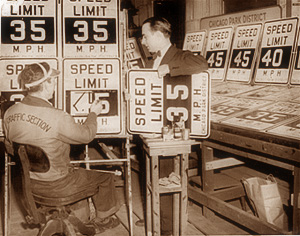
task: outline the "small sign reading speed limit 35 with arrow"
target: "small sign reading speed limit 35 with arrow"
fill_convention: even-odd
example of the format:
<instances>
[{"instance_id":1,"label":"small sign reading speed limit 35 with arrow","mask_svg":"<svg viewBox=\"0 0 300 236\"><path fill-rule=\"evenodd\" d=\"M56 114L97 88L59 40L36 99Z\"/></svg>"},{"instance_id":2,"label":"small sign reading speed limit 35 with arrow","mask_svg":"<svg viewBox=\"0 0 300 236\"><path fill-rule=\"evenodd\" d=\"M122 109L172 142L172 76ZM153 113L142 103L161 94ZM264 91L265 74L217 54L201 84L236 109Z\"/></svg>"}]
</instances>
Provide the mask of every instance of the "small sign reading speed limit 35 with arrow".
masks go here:
<instances>
[{"instance_id":1,"label":"small sign reading speed limit 35 with arrow","mask_svg":"<svg viewBox=\"0 0 300 236\"><path fill-rule=\"evenodd\" d=\"M210 122L210 82L208 73L202 73L189 76L181 76L171 77L168 75L163 78L159 78L157 71L151 70L131 70L128 75L128 82L130 98L128 107L129 121L128 132L141 134L144 133L161 133L162 126L171 125L175 116L182 118L185 122L185 127L190 129L190 134L195 137L204 138L209 136Z\"/></svg>"},{"instance_id":2,"label":"small sign reading speed limit 35 with arrow","mask_svg":"<svg viewBox=\"0 0 300 236\"><path fill-rule=\"evenodd\" d=\"M254 25L249 25L237 26L232 47L230 60L228 68L226 77L228 81L233 80L231 81L249 82L251 80L256 57L258 44L261 34L261 30L262 24L256 24Z\"/></svg>"},{"instance_id":3,"label":"small sign reading speed limit 35 with arrow","mask_svg":"<svg viewBox=\"0 0 300 236\"><path fill-rule=\"evenodd\" d=\"M65 58L92 57L104 57L115 58L119 56L118 38L119 30L118 31L119 23L119 0L63 0L63 23L64 29L63 36L63 52Z\"/></svg>"},{"instance_id":4,"label":"small sign reading speed limit 35 with arrow","mask_svg":"<svg viewBox=\"0 0 300 236\"><path fill-rule=\"evenodd\" d=\"M269 21L265 23L264 28L259 59L257 66L255 78L255 82L279 83L283 84L288 82L290 71L292 59L292 53L294 49L295 39L298 26L298 18L292 18L286 19L273 21Z\"/></svg>"}]
</instances>

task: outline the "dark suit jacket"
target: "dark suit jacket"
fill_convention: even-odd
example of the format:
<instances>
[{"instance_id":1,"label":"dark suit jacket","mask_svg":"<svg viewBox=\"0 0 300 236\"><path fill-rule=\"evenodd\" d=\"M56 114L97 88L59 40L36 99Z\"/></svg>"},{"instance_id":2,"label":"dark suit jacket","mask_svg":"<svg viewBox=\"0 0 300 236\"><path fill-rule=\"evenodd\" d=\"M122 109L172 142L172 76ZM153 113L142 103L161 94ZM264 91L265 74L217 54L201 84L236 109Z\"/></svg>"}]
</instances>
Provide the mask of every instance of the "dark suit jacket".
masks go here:
<instances>
[{"instance_id":1,"label":"dark suit jacket","mask_svg":"<svg viewBox=\"0 0 300 236\"><path fill-rule=\"evenodd\" d=\"M192 52L179 49L172 45L168 50L164 56L160 64L160 65L167 64L169 65L170 73L171 76L186 75L196 74L204 71L208 69L208 65L206 59L200 55L195 56ZM152 68L154 60L150 60L146 65L146 68Z\"/></svg>"}]
</instances>

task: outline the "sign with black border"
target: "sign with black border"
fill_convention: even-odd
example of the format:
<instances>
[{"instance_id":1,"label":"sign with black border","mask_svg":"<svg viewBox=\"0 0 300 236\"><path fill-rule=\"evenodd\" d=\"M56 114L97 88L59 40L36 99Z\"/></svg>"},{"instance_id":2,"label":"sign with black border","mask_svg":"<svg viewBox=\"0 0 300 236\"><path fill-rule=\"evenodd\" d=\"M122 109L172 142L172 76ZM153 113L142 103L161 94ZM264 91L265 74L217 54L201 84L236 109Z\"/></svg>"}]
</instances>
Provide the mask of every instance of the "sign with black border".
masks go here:
<instances>
[{"instance_id":1,"label":"sign with black border","mask_svg":"<svg viewBox=\"0 0 300 236\"><path fill-rule=\"evenodd\" d=\"M128 74L128 86L130 98L128 102L128 112L129 116L128 125L128 131L131 133L141 134L146 133L160 133L163 126L171 125L175 115L182 117L185 122L185 127L190 129L191 136L198 138L204 138L209 136L210 130L210 83L209 74L206 72L189 76L183 76L171 77L167 75L163 78L159 78L156 70L131 70Z\"/></svg>"},{"instance_id":2,"label":"sign with black border","mask_svg":"<svg viewBox=\"0 0 300 236\"><path fill-rule=\"evenodd\" d=\"M56 21L56 1L52 0L34 1L13 1L3 0L1 11L1 56L8 58L29 58L33 56L37 58L48 58L57 56Z\"/></svg>"}]
</instances>

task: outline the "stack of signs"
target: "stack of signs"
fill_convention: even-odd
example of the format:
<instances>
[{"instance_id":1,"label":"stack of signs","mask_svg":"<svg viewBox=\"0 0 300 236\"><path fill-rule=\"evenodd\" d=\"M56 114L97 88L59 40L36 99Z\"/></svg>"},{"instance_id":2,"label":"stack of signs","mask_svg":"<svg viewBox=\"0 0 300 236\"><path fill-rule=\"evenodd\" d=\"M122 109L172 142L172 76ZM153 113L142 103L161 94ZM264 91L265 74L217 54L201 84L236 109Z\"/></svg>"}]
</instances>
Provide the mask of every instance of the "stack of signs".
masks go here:
<instances>
[{"instance_id":1,"label":"stack of signs","mask_svg":"<svg viewBox=\"0 0 300 236\"><path fill-rule=\"evenodd\" d=\"M224 80L225 78L226 70L228 62L229 54L229 50L230 50L233 32L233 28L232 27L228 27L226 28L218 29L214 29L210 31L209 32L206 48L206 59L208 63L211 79Z\"/></svg>"},{"instance_id":2,"label":"stack of signs","mask_svg":"<svg viewBox=\"0 0 300 236\"><path fill-rule=\"evenodd\" d=\"M174 116L181 117L185 122L185 127L190 129L190 134L195 137L204 138L209 136L210 124L210 98L210 81L207 73L202 73L189 76L178 76L175 78L167 75L163 79L158 77L157 71L151 70L133 70L128 72L128 82L130 98L128 105L128 114L130 114L128 128L129 133L161 133L162 126L171 125L174 120Z\"/></svg>"},{"instance_id":3,"label":"stack of signs","mask_svg":"<svg viewBox=\"0 0 300 236\"><path fill-rule=\"evenodd\" d=\"M116 134L121 132L121 122L120 115L121 111L120 104L120 80L121 76L120 65L120 61L116 58L110 59L79 59L81 60L72 59L64 60L64 83L65 105L66 111L72 115L78 123L83 123L85 120L89 112L89 108L95 99L101 100L103 106L101 114L97 117L98 127L97 133L105 134L112 133Z\"/></svg>"},{"instance_id":4,"label":"stack of signs","mask_svg":"<svg viewBox=\"0 0 300 236\"><path fill-rule=\"evenodd\" d=\"M206 31L198 31L200 32L187 33L185 36L183 47L183 50L188 50L192 52L196 55L204 55L204 48L206 35Z\"/></svg>"},{"instance_id":5,"label":"stack of signs","mask_svg":"<svg viewBox=\"0 0 300 236\"><path fill-rule=\"evenodd\" d=\"M292 75L291 78L291 84L294 85L300 85L300 38L299 40L300 34L300 29L298 35L298 40L296 53L295 62Z\"/></svg>"},{"instance_id":6,"label":"stack of signs","mask_svg":"<svg viewBox=\"0 0 300 236\"><path fill-rule=\"evenodd\" d=\"M90 57L94 58L105 57L119 57L119 45L118 41L119 29L119 7L118 0L104 1L96 1L84 0L80 1L68 0L63 0L63 24L64 28L63 41L63 54L64 58Z\"/></svg>"},{"instance_id":7,"label":"stack of signs","mask_svg":"<svg viewBox=\"0 0 300 236\"><path fill-rule=\"evenodd\" d=\"M235 81L246 82L250 83L252 76L253 72L253 68L255 64L258 45L259 45L259 41L261 34L261 30L262 24L256 24L254 25L249 25L239 26L236 28L235 35L233 41L230 59L230 62L226 77L227 81Z\"/></svg>"},{"instance_id":8,"label":"stack of signs","mask_svg":"<svg viewBox=\"0 0 300 236\"><path fill-rule=\"evenodd\" d=\"M135 38L128 38L126 44L126 57L128 64L128 69L137 69L144 68L144 62L141 55L140 50L138 46L137 42Z\"/></svg>"},{"instance_id":9,"label":"stack of signs","mask_svg":"<svg viewBox=\"0 0 300 236\"><path fill-rule=\"evenodd\" d=\"M298 26L298 18L291 18L289 19L285 19L273 21L269 21L265 23L264 28L259 59L257 66L255 78L255 82L259 83L262 82L280 84L287 84L289 80L290 71L292 62L292 53L294 49L296 34Z\"/></svg>"}]
</instances>

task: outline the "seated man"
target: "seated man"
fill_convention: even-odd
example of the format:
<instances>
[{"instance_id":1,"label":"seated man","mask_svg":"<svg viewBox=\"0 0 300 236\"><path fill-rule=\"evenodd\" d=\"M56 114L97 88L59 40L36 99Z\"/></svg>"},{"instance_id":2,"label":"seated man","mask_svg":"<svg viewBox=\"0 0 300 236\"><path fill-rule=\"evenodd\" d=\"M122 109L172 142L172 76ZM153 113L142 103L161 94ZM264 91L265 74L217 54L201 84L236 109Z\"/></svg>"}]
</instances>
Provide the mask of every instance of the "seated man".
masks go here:
<instances>
[{"instance_id":1,"label":"seated man","mask_svg":"<svg viewBox=\"0 0 300 236\"><path fill-rule=\"evenodd\" d=\"M48 100L52 98L54 93L56 82L56 77L60 72L51 68L48 63L42 62L25 66L17 79L21 86L27 90L28 94L21 102L13 105L4 113L4 128L7 150L12 150L12 146L13 142L37 146L43 149L49 159L50 165L49 171L45 173L30 172L30 176L33 192L46 197L63 197L70 196L79 191L83 191L89 186L98 188L98 193L92 197L96 210L96 217L92 222L101 233L106 229L116 227L119 223L117 218L112 217L118 210L120 206L117 197L114 184L114 177L112 174L102 173L82 168L74 169L70 164L70 144L86 144L92 141L96 135L97 127L97 115L101 114L102 106L101 101L94 101L90 108L90 112L84 124L76 123L73 117L69 114L61 110L54 108Z\"/></svg>"}]
</instances>

